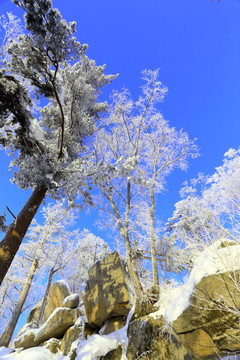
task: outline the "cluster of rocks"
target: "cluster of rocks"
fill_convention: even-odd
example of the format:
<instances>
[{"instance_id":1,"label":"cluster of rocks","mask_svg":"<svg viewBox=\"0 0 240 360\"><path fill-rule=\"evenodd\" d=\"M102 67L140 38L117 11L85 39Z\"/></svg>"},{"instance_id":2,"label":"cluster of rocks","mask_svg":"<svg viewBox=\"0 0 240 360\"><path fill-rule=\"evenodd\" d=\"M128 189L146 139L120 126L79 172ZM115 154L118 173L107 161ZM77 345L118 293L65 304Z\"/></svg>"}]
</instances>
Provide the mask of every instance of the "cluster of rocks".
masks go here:
<instances>
[{"instance_id":1,"label":"cluster of rocks","mask_svg":"<svg viewBox=\"0 0 240 360\"><path fill-rule=\"evenodd\" d=\"M42 300L31 309L26 324L17 335L14 341L14 347L26 349L32 347L38 346L41 344L55 353L59 350L65 355L69 354L72 343L76 340L82 339L83 340L96 333L102 328L102 334L105 335L121 328L125 325L127 315L131 307L132 292L130 280L124 265L120 260L118 253L116 252L107 256L102 260L97 262L89 271L89 279L86 286L84 297L79 304L79 294L70 294L67 285L62 281L58 281L52 284L50 288L48 298L41 319L40 325L36 329L36 324L42 303Z\"/></svg>"},{"instance_id":2,"label":"cluster of rocks","mask_svg":"<svg viewBox=\"0 0 240 360\"><path fill-rule=\"evenodd\" d=\"M240 298L240 292L236 285L238 280L239 272L235 272L213 275L205 277L197 284L189 300L189 305L175 321L169 326L162 315L155 316L153 312L159 310L153 306L143 307L144 311L139 311L138 305L128 328L128 336L129 340L126 355L128 360L189 360L193 359L197 360L218 359L230 353L240 351L240 328L239 324ZM54 352L60 351L65 355L69 354L69 359L73 360L76 354L72 345L75 340L87 339L101 329L101 334L106 335L123 327L126 322L126 318L133 303L134 293L125 265L121 261L117 252L116 252L97 262L90 270L83 301L79 303L79 294L70 294L66 285L62 282L53 283L50 289L46 307L39 328L34 328L41 306L41 301L30 312L27 323L17 336L14 342L16 348L27 348L42 345ZM119 347L100 358L107 360L121 360L123 348ZM142 302L138 300L138 304Z\"/></svg>"},{"instance_id":3,"label":"cluster of rocks","mask_svg":"<svg viewBox=\"0 0 240 360\"><path fill-rule=\"evenodd\" d=\"M20 331L17 335L14 341L14 347L26 349L32 347L39 346L41 343L55 353L60 349L64 355L68 354L72 342L81 336L84 338L84 333L85 321L82 319L84 315L84 309L79 306L79 294L70 294L67 285L62 281L57 281L51 285L47 301L41 319L40 325L36 328L36 324L42 303L42 300L32 308L27 319L27 323Z\"/></svg>"}]
</instances>

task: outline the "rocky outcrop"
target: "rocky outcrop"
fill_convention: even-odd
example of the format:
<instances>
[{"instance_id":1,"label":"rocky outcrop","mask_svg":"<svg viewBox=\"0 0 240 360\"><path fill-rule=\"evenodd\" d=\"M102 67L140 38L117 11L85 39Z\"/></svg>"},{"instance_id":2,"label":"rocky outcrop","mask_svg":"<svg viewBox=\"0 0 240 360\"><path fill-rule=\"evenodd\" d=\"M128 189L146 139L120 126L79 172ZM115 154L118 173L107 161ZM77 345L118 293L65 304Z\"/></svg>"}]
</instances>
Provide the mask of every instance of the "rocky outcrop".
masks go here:
<instances>
[{"instance_id":1,"label":"rocky outcrop","mask_svg":"<svg viewBox=\"0 0 240 360\"><path fill-rule=\"evenodd\" d=\"M122 348L120 345L118 348L113 350L109 352L105 356L101 356L100 359L101 360L121 360L122 358Z\"/></svg>"},{"instance_id":2,"label":"rocky outcrop","mask_svg":"<svg viewBox=\"0 0 240 360\"><path fill-rule=\"evenodd\" d=\"M57 354L59 352L60 348L60 340L55 338L51 338L51 339L43 343L43 346L54 354Z\"/></svg>"},{"instance_id":3,"label":"rocky outcrop","mask_svg":"<svg viewBox=\"0 0 240 360\"><path fill-rule=\"evenodd\" d=\"M217 360L229 353L240 352L240 328L239 324L240 298L240 264L231 270L214 272L203 276L200 267L196 277L190 277L189 287L185 286L183 294L166 309L160 304L155 304L158 293L153 288L134 304L134 311L129 312L132 302L132 290L126 270L117 253L112 253L96 263L89 271L89 279L86 286L86 293L84 301L87 319L79 306L79 294L69 294L67 287L62 281L52 285L47 307L44 314L47 318L39 329L31 328L36 320L42 303L37 304L31 311L26 324L15 341L15 346L26 348L43 344L54 353L60 352L71 360L75 360L78 343L91 337L90 343L84 341L80 346L89 348L90 344L101 345L97 350L97 355L102 360L120 360L125 352L128 360ZM111 334L111 345L101 353L101 347L108 334ZM222 255L229 245L227 241L219 247ZM127 328L129 341L126 349L127 340L122 335L125 330L125 336ZM240 252L239 248L239 256L234 258L239 262ZM218 254L213 254L218 262ZM231 253L227 258L232 260ZM213 265L208 261L208 267ZM161 306L157 313L153 314ZM167 325L165 318L169 321Z\"/></svg>"},{"instance_id":4,"label":"rocky outcrop","mask_svg":"<svg viewBox=\"0 0 240 360\"><path fill-rule=\"evenodd\" d=\"M173 332L165 330L166 326L166 322L163 318L155 319L150 316L146 316L133 321L130 324L128 333L129 341L127 352L127 360L134 360L138 358L138 356L142 360L191 360L191 357L188 353L186 349L181 343L178 338Z\"/></svg>"},{"instance_id":5,"label":"rocky outcrop","mask_svg":"<svg viewBox=\"0 0 240 360\"><path fill-rule=\"evenodd\" d=\"M78 319L73 326L69 327L65 333L61 341L61 344L60 349L64 356L68 354L71 348L72 343L76 340L82 340L86 339L85 324L84 320L80 317Z\"/></svg>"},{"instance_id":6,"label":"rocky outcrop","mask_svg":"<svg viewBox=\"0 0 240 360\"><path fill-rule=\"evenodd\" d=\"M179 335L180 340L185 346L195 359L203 360L206 359L214 359L218 358L219 360L219 351L213 340L209 334L205 331L202 329L197 329L187 333Z\"/></svg>"},{"instance_id":7,"label":"rocky outcrop","mask_svg":"<svg viewBox=\"0 0 240 360\"><path fill-rule=\"evenodd\" d=\"M240 331L239 322L240 300L239 271L212 275L204 278L197 284L190 298L189 305L177 319L173 323L173 327L179 337L195 358L201 360L214 358L219 358L219 356L224 355L226 351L232 352L240 350Z\"/></svg>"},{"instance_id":8,"label":"rocky outcrop","mask_svg":"<svg viewBox=\"0 0 240 360\"><path fill-rule=\"evenodd\" d=\"M120 260L118 253L116 252L108 255L102 260L97 262L89 271L89 279L87 282L85 292L85 309L87 318L90 326L94 328L101 328L105 321L111 317L122 316L126 316L128 313L131 306L130 301L130 296L128 284L129 278Z\"/></svg>"}]
</instances>

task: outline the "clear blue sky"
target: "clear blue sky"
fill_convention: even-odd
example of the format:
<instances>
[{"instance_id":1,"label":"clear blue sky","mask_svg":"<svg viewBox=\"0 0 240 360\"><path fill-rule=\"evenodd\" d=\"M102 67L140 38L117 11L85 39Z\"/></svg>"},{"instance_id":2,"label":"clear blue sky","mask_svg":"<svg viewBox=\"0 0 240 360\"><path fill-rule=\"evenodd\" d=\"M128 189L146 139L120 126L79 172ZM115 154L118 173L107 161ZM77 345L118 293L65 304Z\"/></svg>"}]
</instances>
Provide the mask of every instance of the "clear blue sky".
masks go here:
<instances>
[{"instance_id":1,"label":"clear blue sky","mask_svg":"<svg viewBox=\"0 0 240 360\"><path fill-rule=\"evenodd\" d=\"M168 178L168 191L158 199L158 217L165 219L174 211L174 203L180 199L178 193L184 180L194 177L200 172L212 173L215 167L220 165L224 154L230 147L237 148L240 144L240 4L240 0L221 0L220 2L207 0L89 0L53 0L54 7L58 7L66 21L76 20L77 24L77 37L80 42L89 44L88 56L96 61L97 65L106 64L106 73L119 73L119 77L104 92L106 99L112 89L119 89L124 85L132 91L133 96L137 97L141 83L140 76L142 70L160 68L160 79L170 90L160 109L166 119L177 128L183 128L192 138L196 138L201 154L200 158L192 161L188 173L175 172ZM0 213L5 210L6 204L16 215L30 194L9 183L8 159L0 150ZM0 15L10 11L22 17L22 12L8 0L0 0ZM89 227L95 220L93 216L79 222L79 228Z\"/></svg>"}]
</instances>

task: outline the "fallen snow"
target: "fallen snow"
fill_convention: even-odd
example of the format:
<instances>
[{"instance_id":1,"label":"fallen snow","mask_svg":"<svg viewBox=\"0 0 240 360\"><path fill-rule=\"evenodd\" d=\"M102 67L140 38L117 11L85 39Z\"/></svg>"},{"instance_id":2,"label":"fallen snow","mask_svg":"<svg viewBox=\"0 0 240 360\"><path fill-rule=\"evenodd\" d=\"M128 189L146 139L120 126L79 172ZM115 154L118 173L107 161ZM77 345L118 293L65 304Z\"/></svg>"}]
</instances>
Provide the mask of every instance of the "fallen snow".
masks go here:
<instances>
[{"instance_id":1,"label":"fallen snow","mask_svg":"<svg viewBox=\"0 0 240 360\"><path fill-rule=\"evenodd\" d=\"M110 351L117 348L118 344L117 338L116 340L113 336L113 338L109 338L106 334L106 336L102 335L94 335L88 340L81 341L77 348L77 360L92 360L96 358L98 356L103 356L107 354Z\"/></svg>"},{"instance_id":2,"label":"fallen snow","mask_svg":"<svg viewBox=\"0 0 240 360\"><path fill-rule=\"evenodd\" d=\"M76 360L93 360L100 356L104 356L109 352L115 349L121 344L123 348L123 352L122 359L126 359L125 353L128 343L127 330L134 311L134 306L130 311L128 315L126 323L124 327L118 330L107 335L99 335L97 334L92 336L89 340L85 340L80 342L77 347L77 355Z\"/></svg>"},{"instance_id":3,"label":"fallen snow","mask_svg":"<svg viewBox=\"0 0 240 360\"><path fill-rule=\"evenodd\" d=\"M194 289L195 285L199 283L201 279L207 276L215 274L224 273L224 272L238 270L240 261L240 245L235 245L221 248L221 242L231 241L228 239L220 239L210 246L204 250L200 256L195 260L194 265L186 284L181 287L181 292L179 296L177 296L167 308L164 315L164 310L162 310L164 316L168 324L170 324L179 317L182 313L188 306L190 297Z\"/></svg>"},{"instance_id":4,"label":"fallen snow","mask_svg":"<svg viewBox=\"0 0 240 360\"><path fill-rule=\"evenodd\" d=\"M52 353L47 349L43 347L36 347L19 352L10 352L13 350L2 347L0 349L0 360L59 360L62 358L61 355Z\"/></svg>"}]
</instances>

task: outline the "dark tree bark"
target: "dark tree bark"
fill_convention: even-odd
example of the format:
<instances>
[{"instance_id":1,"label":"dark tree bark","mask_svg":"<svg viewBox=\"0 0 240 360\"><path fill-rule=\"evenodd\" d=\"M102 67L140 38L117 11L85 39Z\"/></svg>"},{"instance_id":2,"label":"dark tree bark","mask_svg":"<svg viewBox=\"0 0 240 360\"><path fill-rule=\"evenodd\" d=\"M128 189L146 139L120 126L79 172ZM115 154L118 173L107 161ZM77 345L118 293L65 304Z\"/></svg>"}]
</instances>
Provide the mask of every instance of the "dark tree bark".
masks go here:
<instances>
[{"instance_id":1,"label":"dark tree bark","mask_svg":"<svg viewBox=\"0 0 240 360\"><path fill-rule=\"evenodd\" d=\"M34 191L20 212L0 243L0 286L16 254L31 223L36 213L44 198L48 188L38 186Z\"/></svg>"}]
</instances>

